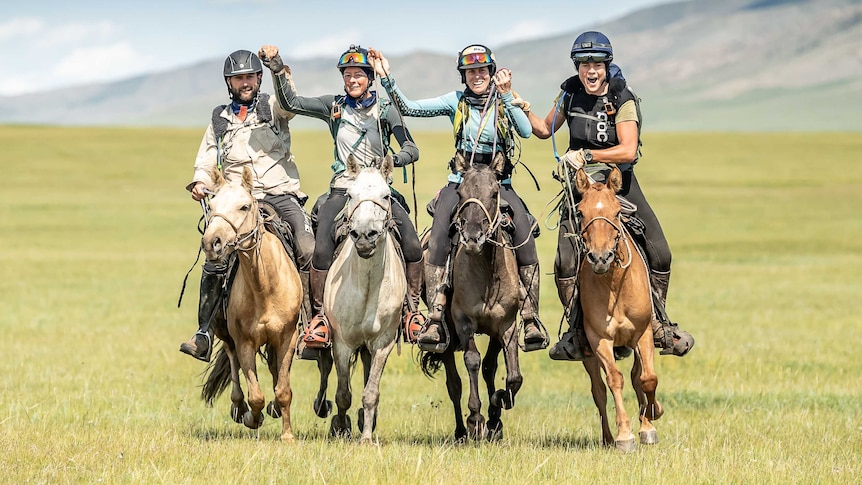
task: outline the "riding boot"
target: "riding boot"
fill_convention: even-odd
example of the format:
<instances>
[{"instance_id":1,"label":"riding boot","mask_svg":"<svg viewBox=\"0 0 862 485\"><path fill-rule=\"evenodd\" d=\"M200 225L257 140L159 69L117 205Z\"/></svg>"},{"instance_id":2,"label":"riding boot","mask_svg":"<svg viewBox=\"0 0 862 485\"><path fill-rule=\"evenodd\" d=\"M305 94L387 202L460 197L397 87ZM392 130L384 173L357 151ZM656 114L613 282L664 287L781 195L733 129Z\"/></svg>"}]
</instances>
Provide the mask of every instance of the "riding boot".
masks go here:
<instances>
[{"instance_id":1,"label":"riding boot","mask_svg":"<svg viewBox=\"0 0 862 485\"><path fill-rule=\"evenodd\" d=\"M299 359L308 360L317 360L320 356L320 350L307 347L304 341L304 337L309 327L312 314L312 307L311 303L312 299L310 287L310 275L308 270L300 270L299 272L303 293L301 307L301 328L300 337L297 341L297 349L296 354Z\"/></svg>"},{"instance_id":2,"label":"riding boot","mask_svg":"<svg viewBox=\"0 0 862 485\"><path fill-rule=\"evenodd\" d=\"M446 268L443 266L437 266L429 264L425 264L425 278L427 297L429 312L425 327L421 331L417 338L418 345L423 350L429 352L442 352L445 348L446 343L441 340L442 324L446 303L445 283L443 280Z\"/></svg>"},{"instance_id":3,"label":"riding boot","mask_svg":"<svg viewBox=\"0 0 862 485\"><path fill-rule=\"evenodd\" d=\"M302 340L306 347L310 349L318 349L327 348L331 345L330 334L330 328L328 320L324 314L323 307L323 301L325 285L328 270L318 270L312 266L310 270L309 284L311 292L311 304L313 316L302 338Z\"/></svg>"},{"instance_id":4,"label":"riding boot","mask_svg":"<svg viewBox=\"0 0 862 485\"><path fill-rule=\"evenodd\" d=\"M549 342L549 338L538 316L539 308L539 295L540 281L539 266L536 262L535 264L519 267L519 274L521 282L525 291L525 294L521 308L521 315L524 334L524 351L527 352L547 348Z\"/></svg>"},{"instance_id":5,"label":"riding boot","mask_svg":"<svg viewBox=\"0 0 862 485\"><path fill-rule=\"evenodd\" d=\"M656 348L661 348L660 356L670 354L682 357L690 351L695 342L690 333L680 330L678 324L671 322L666 312L666 300L669 283L670 271L662 272L650 270L650 279L652 287L652 295L656 318L653 322L654 343Z\"/></svg>"},{"instance_id":6,"label":"riding boot","mask_svg":"<svg viewBox=\"0 0 862 485\"><path fill-rule=\"evenodd\" d=\"M569 327L556 344L549 351L550 358L554 360L562 360L583 361L591 353L588 345L583 326L583 319L580 304L577 277L559 278L555 274L555 279L559 297L565 309L565 317Z\"/></svg>"},{"instance_id":7,"label":"riding boot","mask_svg":"<svg viewBox=\"0 0 862 485\"><path fill-rule=\"evenodd\" d=\"M200 295L198 315L199 329L187 342L182 343L179 350L201 361L209 362L212 351L212 336L211 323L217 311L222 299L222 293L228 267L218 267L207 262L203 267L200 288Z\"/></svg>"},{"instance_id":8,"label":"riding boot","mask_svg":"<svg viewBox=\"0 0 862 485\"><path fill-rule=\"evenodd\" d=\"M422 287L424 282L424 258L416 262L407 262L405 266L407 285L406 301L404 307L404 315L403 328L405 341L409 343L416 343L420 332L426 321L426 319L419 310Z\"/></svg>"}]
</instances>

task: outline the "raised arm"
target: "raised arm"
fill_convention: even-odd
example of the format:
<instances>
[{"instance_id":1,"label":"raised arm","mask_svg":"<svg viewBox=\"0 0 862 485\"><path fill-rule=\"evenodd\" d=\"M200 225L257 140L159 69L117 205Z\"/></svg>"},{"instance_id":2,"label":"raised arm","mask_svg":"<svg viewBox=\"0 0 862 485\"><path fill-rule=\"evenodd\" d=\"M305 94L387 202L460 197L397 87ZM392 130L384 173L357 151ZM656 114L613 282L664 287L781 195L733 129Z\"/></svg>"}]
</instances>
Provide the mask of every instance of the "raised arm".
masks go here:
<instances>
[{"instance_id":1,"label":"raised arm","mask_svg":"<svg viewBox=\"0 0 862 485\"><path fill-rule=\"evenodd\" d=\"M380 78L382 85L390 97L404 116L419 117L430 117L445 116L454 117L458 99L457 93L452 92L442 96L414 101L406 97L400 90L391 75L388 61L381 52L372 48L369 52L369 57L376 72Z\"/></svg>"},{"instance_id":2,"label":"raised arm","mask_svg":"<svg viewBox=\"0 0 862 485\"><path fill-rule=\"evenodd\" d=\"M297 95L289 67L284 65L276 46L264 45L259 52L259 56L264 64L271 70L275 93L279 106L286 111L329 121L331 117L331 107L335 96L329 95L317 97L305 97Z\"/></svg>"},{"instance_id":3,"label":"raised arm","mask_svg":"<svg viewBox=\"0 0 862 485\"><path fill-rule=\"evenodd\" d=\"M398 142L401 149L395 155L394 166L401 167L413 163L419 159L419 151L402 120L394 108L387 111L386 121L391 128L392 134Z\"/></svg>"}]
</instances>

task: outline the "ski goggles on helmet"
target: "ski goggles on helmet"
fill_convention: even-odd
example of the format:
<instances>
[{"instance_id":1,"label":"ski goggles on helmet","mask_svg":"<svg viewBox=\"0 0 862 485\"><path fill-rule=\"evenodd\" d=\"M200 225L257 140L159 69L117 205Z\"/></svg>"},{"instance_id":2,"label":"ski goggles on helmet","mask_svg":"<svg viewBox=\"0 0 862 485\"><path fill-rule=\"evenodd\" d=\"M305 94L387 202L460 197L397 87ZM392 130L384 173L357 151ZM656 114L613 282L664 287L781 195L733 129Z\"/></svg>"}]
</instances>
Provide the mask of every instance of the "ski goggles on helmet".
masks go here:
<instances>
[{"instance_id":1,"label":"ski goggles on helmet","mask_svg":"<svg viewBox=\"0 0 862 485\"><path fill-rule=\"evenodd\" d=\"M607 62L612 59L609 54L605 52L580 52L571 54L572 60L579 63L594 62Z\"/></svg>"},{"instance_id":2,"label":"ski goggles on helmet","mask_svg":"<svg viewBox=\"0 0 862 485\"><path fill-rule=\"evenodd\" d=\"M492 59L490 54L486 52L481 53L470 53L465 55L460 58L460 68L471 68L470 66L480 65L480 67L493 63L493 59Z\"/></svg>"},{"instance_id":3,"label":"ski goggles on helmet","mask_svg":"<svg viewBox=\"0 0 862 485\"><path fill-rule=\"evenodd\" d=\"M362 52L345 52L341 57L338 64L340 66L361 64L359 65L370 65L366 54Z\"/></svg>"}]
</instances>

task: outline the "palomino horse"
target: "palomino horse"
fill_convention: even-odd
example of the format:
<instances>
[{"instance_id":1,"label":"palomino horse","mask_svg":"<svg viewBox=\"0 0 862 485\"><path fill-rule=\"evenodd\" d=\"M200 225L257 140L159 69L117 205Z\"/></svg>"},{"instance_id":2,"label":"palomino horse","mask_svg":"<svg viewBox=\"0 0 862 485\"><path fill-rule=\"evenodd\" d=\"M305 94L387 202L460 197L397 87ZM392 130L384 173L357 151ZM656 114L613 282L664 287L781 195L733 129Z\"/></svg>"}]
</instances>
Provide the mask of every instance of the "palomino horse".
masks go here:
<instances>
[{"instance_id":1,"label":"palomino horse","mask_svg":"<svg viewBox=\"0 0 862 485\"><path fill-rule=\"evenodd\" d=\"M664 411L654 397L658 380L653 366L654 347L651 323L654 317L646 263L639 254L635 244L622 223L620 203L615 194L620 190L622 182L621 172L614 166L606 183L594 183L583 169L577 170L575 187L583 198L577 205L580 221L580 231L587 253L585 260L593 269L582 268L578 273L586 336L595 354L582 362L591 379L593 399L600 413L604 443L608 445L615 443L618 450L626 452L633 451L637 445L624 407L622 393L623 377L615 362L613 346L626 346L635 350L634 364L631 373L632 384L638 399L641 424L639 434L641 444L655 444L658 440L658 434L651 422L660 418ZM606 389L600 373L604 370L615 403L617 432L616 439L611 433L606 409L607 399Z\"/></svg>"},{"instance_id":2,"label":"palomino horse","mask_svg":"<svg viewBox=\"0 0 862 485\"><path fill-rule=\"evenodd\" d=\"M251 195L252 173L246 166L241 181L226 183L220 172L214 169L215 194L210 201L210 219L202 238L202 244L208 261L222 261L235 251L238 259L238 268L230 292L226 313L226 328L217 324L214 330L223 343L214 363L208 368L209 373L201 395L210 404L231 383L231 417L251 429L258 429L263 421L264 396L258 380L256 361L258 351L265 346L265 355L273 380L275 403L270 402L267 411L274 418L283 417L281 440L293 441L290 419L291 402L290 371L296 343L296 330L302 295L300 278L294 262L290 259L278 237L265 230L256 199ZM248 392L248 406L245 402L239 379L240 368L245 376Z\"/></svg>"},{"instance_id":3,"label":"palomino horse","mask_svg":"<svg viewBox=\"0 0 862 485\"><path fill-rule=\"evenodd\" d=\"M456 157L457 169L463 173L463 180L458 190L461 200L454 219L459 233L459 243L452 260L452 285L446 320L452 339L443 353L425 353L422 358L422 370L429 376L439 369L441 362L445 368L448 393L453 404L456 424L455 439L461 440L468 436L472 439L498 439L502 437L501 411L512 407L523 380L519 366L518 327L515 322L520 302L520 287L517 263L513 249L507 247L501 226L500 191L497 175L503 167L503 157L498 155L491 165L478 164L469 168L462 157ZM469 414L465 428L461 410L461 380L456 367L454 355L455 350L463 350L465 366L469 376L470 389L468 403ZM505 389L496 389L495 379L498 357L503 349L507 374ZM488 421L482 416L479 389L479 375L480 365L489 396ZM485 357L481 358L475 340L475 334L487 334L490 338Z\"/></svg>"},{"instance_id":4,"label":"palomino horse","mask_svg":"<svg viewBox=\"0 0 862 485\"><path fill-rule=\"evenodd\" d=\"M392 157L387 156L362 167L351 154L346 163L348 173L356 178L347 192L348 200L345 208L348 236L330 268L327 278L323 306L332 328L332 354L336 367L337 379L336 404L339 412L332 418L330 432L334 436L351 436L351 422L347 412L351 405L350 371L358 352L363 364L365 385L362 395L362 408L359 412L358 423L361 432L360 443L370 443L377 413L380 380L389 355L396 344L402 306L406 293L406 278L403 264L390 231L393 225L390 196L391 192L387 181L393 167Z\"/></svg>"}]
</instances>

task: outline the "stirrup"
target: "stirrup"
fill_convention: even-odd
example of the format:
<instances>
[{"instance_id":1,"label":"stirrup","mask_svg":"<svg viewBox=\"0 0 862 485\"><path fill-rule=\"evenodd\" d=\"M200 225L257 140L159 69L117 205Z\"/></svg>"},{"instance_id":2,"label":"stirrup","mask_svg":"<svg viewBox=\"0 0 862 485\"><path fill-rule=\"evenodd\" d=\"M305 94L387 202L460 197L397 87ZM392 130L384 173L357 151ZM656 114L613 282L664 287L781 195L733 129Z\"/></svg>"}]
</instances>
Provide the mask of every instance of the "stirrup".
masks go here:
<instances>
[{"instance_id":1,"label":"stirrup","mask_svg":"<svg viewBox=\"0 0 862 485\"><path fill-rule=\"evenodd\" d=\"M327 318L322 314L318 314L312 318L303 337L303 342L308 349L323 349L328 348L331 344L329 323Z\"/></svg>"},{"instance_id":2,"label":"stirrup","mask_svg":"<svg viewBox=\"0 0 862 485\"><path fill-rule=\"evenodd\" d=\"M421 339L421 334L417 336L417 346L423 351L433 353L442 353L447 349L450 343L450 335L447 326L441 321L436 321L428 319L423 327L423 330L432 324L437 324L438 328L442 330L441 334L441 338L439 342L423 341Z\"/></svg>"},{"instance_id":3,"label":"stirrup","mask_svg":"<svg viewBox=\"0 0 862 485\"><path fill-rule=\"evenodd\" d=\"M554 360L582 361L594 356L588 345L581 345L580 339L583 338L583 342L586 342L586 336L582 333L579 337L574 333L579 330L572 330L564 333L559 342L552 347L549 351L549 357Z\"/></svg>"},{"instance_id":4,"label":"stirrup","mask_svg":"<svg viewBox=\"0 0 862 485\"><path fill-rule=\"evenodd\" d=\"M411 344L416 344L420 333L425 326L427 319L418 311L408 311L404 317L403 324L403 331L404 341Z\"/></svg>"},{"instance_id":5,"label":"stirrup","mask_svg":"<svg viewBox=\"0 0 862 485\"><path fill-rule=\"evenodd\" d=\"M529 352L537 350L541 350L547 348L550 342L549 334L544 326L538 318L534 317L533 319L521 321L524 332L524 340L521 347L524 352ZM534 335L529 341L527 338L527 328L532 322L538 330L538 335Z\"/></svg>"},{"instance_id":6,"label":"stirrup","mask_svg":"<svg viewBox=\"0 0 862 485\"><path fill-rule=\"evenodd\" d=\"M209 363L211 359L212 349L213 351L212 338L209 333L198 330L189 341L194 340L196 341L193 349L189 342L184 342L180 347L180 351L198 360ZM203 353L198 353L197 342L197 336L201 336L205 337L207 345L207 351Z\"/></svg>"},{"instance_id":7,"label":"stirrup","mask_svg":"<svg viewBox=\"0 0 862 485\"><path fill-rule=\"evenodd\" d=\"M654 343L656 348L661 348L660 355L674 355L679 357L683 357L693 348L695 341L689 332L681 331L676 323L665 324L661 324L662 337L654 336Z\"/></svg>"}]
</instances>

